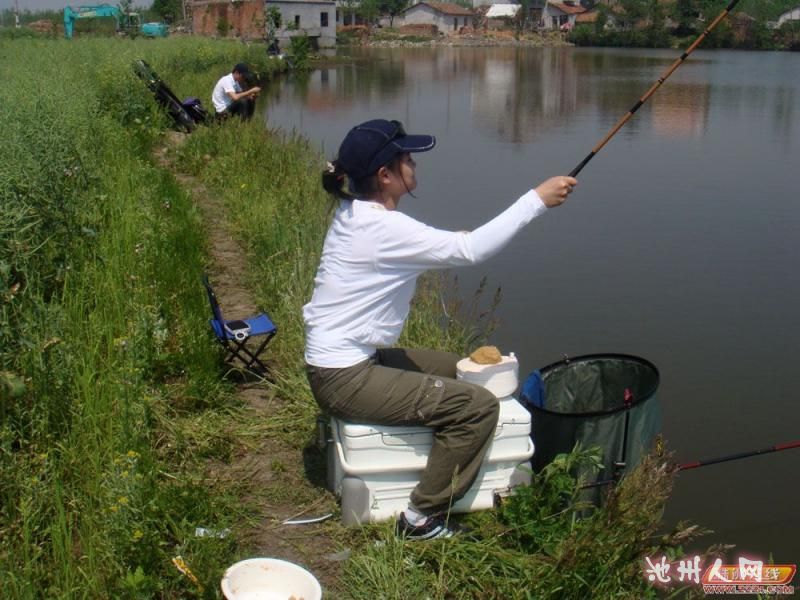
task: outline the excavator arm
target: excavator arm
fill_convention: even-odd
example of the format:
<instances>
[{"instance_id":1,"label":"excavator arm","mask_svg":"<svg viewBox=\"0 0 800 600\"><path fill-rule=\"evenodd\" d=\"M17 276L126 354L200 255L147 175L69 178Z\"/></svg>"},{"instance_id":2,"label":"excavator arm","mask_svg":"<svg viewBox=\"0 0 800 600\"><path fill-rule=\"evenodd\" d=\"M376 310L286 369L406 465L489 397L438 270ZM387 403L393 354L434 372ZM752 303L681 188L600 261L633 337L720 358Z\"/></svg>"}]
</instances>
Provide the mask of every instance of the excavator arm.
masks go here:
<instances>
[{"instance_id":1,"label":"excavator arm","mask_svg":"<svg viewBox=\"0 0 800 600\"><path fill-rule=\"evenodd\" d=\"M74 24L75 20L80 19L109 17L115 19L115 30L119 31L121 25L138 28L138 16L134 13L127 15L123 15L117 6L106 4L101 4L97 5L81 5L74 9L67 5L64 10L64 19L65 37L70 40L73 36Z\"/></svg>"}]
</instances>

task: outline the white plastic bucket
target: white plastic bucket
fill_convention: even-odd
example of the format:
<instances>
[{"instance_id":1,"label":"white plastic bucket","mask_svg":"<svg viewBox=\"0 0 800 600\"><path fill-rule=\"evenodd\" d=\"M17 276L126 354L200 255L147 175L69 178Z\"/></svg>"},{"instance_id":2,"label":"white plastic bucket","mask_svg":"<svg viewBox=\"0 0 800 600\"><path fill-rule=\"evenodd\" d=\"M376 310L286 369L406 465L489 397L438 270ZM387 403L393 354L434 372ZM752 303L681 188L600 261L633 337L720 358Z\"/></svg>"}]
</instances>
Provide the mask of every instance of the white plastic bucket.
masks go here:
<instances>
[{"instance_id":1,"label":"white plastic bucket","mask_svg":"<svg viewBox=\"0 0 800 600\"><path fill-rule=\"evenodd\" d=\"M322 596L320 584L312 574L298 565L278 559L268 558L253 558L236 563L227 569L221 582L221 586L224 597L229 600L320 600Z\"/></svg>"},{"instance_id":2,"label":"white plastic bucket","mask_svg":"<svg viewBox=\"0 0 800 600\"><path fill-rule=\"evenodd\" d=\"M480 364L475 362L470 358L465 358L457 362L457 379L462 380L485 387L498 398L504 398L513 394L518 386L518 379L519 367L517 359L512 351L508 356L502 356L499 364Z\"/></svg>"}]
</instances>

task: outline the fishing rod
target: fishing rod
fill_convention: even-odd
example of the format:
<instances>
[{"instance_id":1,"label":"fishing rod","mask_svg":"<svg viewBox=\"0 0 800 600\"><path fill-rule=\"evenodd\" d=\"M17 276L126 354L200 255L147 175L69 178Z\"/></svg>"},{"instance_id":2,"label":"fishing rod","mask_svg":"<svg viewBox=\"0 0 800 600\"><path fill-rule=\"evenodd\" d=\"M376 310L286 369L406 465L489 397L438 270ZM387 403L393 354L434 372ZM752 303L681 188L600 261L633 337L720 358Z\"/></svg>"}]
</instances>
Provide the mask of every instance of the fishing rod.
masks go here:
<instances>
[{"instance_id":1,"label":"fishing rod","mask_svg":"<svg viewBox=\"0 0 800 600\"><path fill-rule=\"evenodd\" d=\"M651 87L637 102L617 123L608 133L575 168L568 175L574 178L586 165L605 145L625 124L633 115L655 92L666 80L685 60L715 27L728 15L739 0L731 0L727 7L719 14L703 32L683 53L658 79Z\"/></svg>"},{"instance_id":2,"label":"fishing rod","mask_svg":"<svg viewBox=\"0 0 800 600\"><path fill-rule=\"evenodd\" d=\"M800 440L787 443L778 444L762 449L744 452L708 459L697 461L689 462L677 465L676 472L688 470L725 462L733 461L769 453L778 452L791 449L800 448ZM581 486L580 489L587 489L612 484L618 481L618 478L612 478Z\"/></svg>"},{"instance_id":3,"label":"fishing rod","mask_svg":"<svg viewBox=\"0 0 800 600\"><path fill-rule=\"evenodd\" d=\"M684 471L719 463L742 459L758 455L791 449L800 448L800 440L788 443L779 444L758 450L740 453L709 459L681 464L678 466L677 471Z\"/></svg>"}]
</instances>

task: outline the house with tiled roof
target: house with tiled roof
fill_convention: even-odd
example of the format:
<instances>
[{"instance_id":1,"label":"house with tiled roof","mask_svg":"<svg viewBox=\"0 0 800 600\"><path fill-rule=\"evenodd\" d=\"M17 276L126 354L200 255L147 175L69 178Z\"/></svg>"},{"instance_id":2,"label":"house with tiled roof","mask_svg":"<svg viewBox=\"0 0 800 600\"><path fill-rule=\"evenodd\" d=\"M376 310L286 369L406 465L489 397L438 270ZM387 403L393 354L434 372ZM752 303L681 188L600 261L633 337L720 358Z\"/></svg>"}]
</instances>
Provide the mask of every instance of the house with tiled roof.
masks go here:
<instances>
[{"instance_id":1,"label":"house with tiled roof","mask_svg":"<svg viewBox=\"0 0 800 600\"><path fill-rule=\"evenodd\" d=\"M193 32L197 35L221 37L236 37L244 39L264 39L264 12L273 7L278 10L281 16L281 24L274 33L281 47L287 46L291 37L302 35L309 38L313 46L321 48L334 47L336 42L336 8L334 0L191 0L189 6L191 7Z\"/></svg>"},{"instance_id":2,"label":"house with tiled roof","mask_svg":"<svg viewBox=\"0 0 800 600\"><path fill-rule=\"evenodd\" d=\"M548 1L542 12L541 20L541 26L546 29L563 30L568 30L574 28L577 16L587 11L577 0L565 0L562 2L556 2Z\"/></svg>"},{"instance_id":3,"label":"house with tiled roof","mask_svg":"<svg viewBox=\"0 0 800 600\"><path fill-rule=\"evenodd\" d=\"M461 27L471 26L473 11L453 3L422 1L407 8L401 13L403 18L403 25L433 25L437 27L439 32L447 34L457 33Z\"/></svg>"},{"instance_id":4,"label":"house with tiled roof","mask_svg":"<svg viewBox=\"0 0 800 600\"><path fill-rule=\"evenodd\" d=\"M600 17L600 12L597 8L593 8L577 15L575 19L575 25L584 25L595 26ZM606 10L605 15L604 14L605 22L603 26L604 30L614 30L617 26L617 18L615 12Z\"/></svg>"}]
</instances>

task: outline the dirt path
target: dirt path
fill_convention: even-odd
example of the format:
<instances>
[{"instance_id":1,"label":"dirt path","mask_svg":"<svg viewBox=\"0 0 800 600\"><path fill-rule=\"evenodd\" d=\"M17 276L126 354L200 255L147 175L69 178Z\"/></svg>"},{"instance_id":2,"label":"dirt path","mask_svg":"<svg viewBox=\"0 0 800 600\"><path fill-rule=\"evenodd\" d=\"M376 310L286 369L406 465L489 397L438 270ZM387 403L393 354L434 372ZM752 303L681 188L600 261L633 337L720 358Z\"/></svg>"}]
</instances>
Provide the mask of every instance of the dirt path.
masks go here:
<instances>
[{"instance_id":1,"label":"dirt path","mask_svg":"<svg viewBox=\"0 0 800 600\"><path fill-rule=\"evenodd\" d=\"M332 495L319 488L319 482L309 481L309 462L319 462L319 456L309 458L310 451L300 452L265 436L258 440L256 447L242 445L228 464L216 463L209 466L209 477L247 482L251 500L258 508L257 518L244 534L247 545L254 548L254 556L266 556L284 559L300 564L312 572L329 591L335 589L342 563L347 554L335 542L331 533L340 528L333 520L309 525L284 525L283 520L310 518L330 513L333 503ZM156 149L155 158L159 165L169 170L186 191L191 195L206 224L210 260L208 274L224 313L231 318L243 317L259 312L247 284L247 255L231 234L221 199L211 192L195 177L177 171L170 159L170 149L178 146L185 141L185 134L169 132L165 145ZM267 382L256 380L236 384L237 393L246 407L246 419L252 423L267 421L283 406ZM313 499L299 506L296 493L276 493L276 488L286 490L306 489L302 495Z\"/></svg>"}]
</instances>

